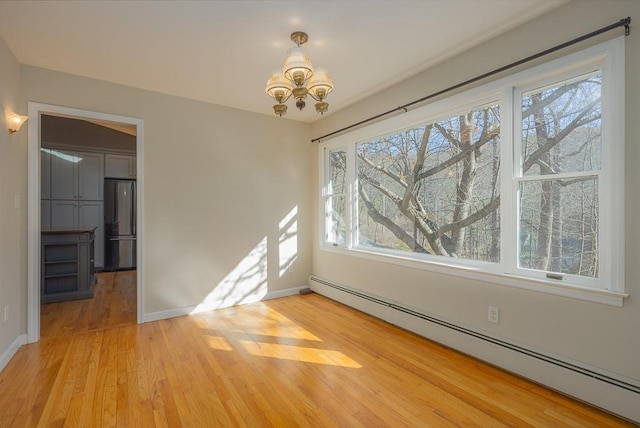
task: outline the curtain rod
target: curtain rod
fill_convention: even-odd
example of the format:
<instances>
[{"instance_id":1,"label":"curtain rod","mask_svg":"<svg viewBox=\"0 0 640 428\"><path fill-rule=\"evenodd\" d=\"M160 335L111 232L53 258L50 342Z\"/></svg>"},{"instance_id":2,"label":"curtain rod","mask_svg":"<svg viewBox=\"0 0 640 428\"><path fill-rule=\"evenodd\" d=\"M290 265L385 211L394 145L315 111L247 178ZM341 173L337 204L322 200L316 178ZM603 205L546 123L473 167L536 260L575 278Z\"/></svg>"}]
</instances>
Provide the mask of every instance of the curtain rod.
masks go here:
<instances>
[{"instance_id":1,"label":"curtain rod","mask_svg":"<svg viewBox=\"0 0 640 428\"><path fill-rule=\"evenodd\" d=\"M473 78L441 90L416 100L376 115L370 117L353 124L316 138L312 139L311 142L318 142L323 139L345 131L390 114L400 110L407 112L409 107L436 97L491 76L549 54L619 27L625 26L625 36L629 36L631 18L627 17L617 22L548 49L501 67Z\"/></svg>"}]
</instances>

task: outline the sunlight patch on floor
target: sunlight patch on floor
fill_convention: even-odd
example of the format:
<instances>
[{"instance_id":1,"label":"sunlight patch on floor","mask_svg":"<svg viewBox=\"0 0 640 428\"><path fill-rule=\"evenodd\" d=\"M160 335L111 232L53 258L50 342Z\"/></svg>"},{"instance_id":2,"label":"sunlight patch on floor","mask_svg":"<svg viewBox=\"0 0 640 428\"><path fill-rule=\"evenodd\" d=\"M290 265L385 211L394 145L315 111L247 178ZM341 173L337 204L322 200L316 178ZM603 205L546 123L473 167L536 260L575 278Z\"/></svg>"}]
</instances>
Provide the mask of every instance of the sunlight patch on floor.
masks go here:
<instances>
[{"instance_id":1,"label":"sunlight patch on floor","mask_svg":"<svg viewBox=\"0 0 640 428\"><path fill-rule=\"evenodd\" d=\"M233 347L229 343L224 337L216 336L207 336L205 340L206 340L208 346L213 349L227 351L233 351Z\"/></svg>"},{"instance_id":2,"label":"sunlight patch on floor","mask_svg":"<svg viewBox=\"0 0 640 428\"><path fill-rule=\"evenodd\" d=\"M250 316L246 316L241 319L233 319L230 325L226 326L228 330L242 333L275 337L315 341L323 341L306 329L298 325L278 312L264 305L257 305L250 308L246 307L242 309Z\"/></svg>"},{"instance_id":3,"label":"sunlight patch on floor","mask_svg":"<svg viewBox=\"0 0 640 428\"><path fill-rule=\"evenodd\" d=\"M257 356L305 362L329 365L352 368L362 368L360 364L338 351L296 346L259 342L241 340L240 343L250 354Z\"/></svg>"}]
</instances>

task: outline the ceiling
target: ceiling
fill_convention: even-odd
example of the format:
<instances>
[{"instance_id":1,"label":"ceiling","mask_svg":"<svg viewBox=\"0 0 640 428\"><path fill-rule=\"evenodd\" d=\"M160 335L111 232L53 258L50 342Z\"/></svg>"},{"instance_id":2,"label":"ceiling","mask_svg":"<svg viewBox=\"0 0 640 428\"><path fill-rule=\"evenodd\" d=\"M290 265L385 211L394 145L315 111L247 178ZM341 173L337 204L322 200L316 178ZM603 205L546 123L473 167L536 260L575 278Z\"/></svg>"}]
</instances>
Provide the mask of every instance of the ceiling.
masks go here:
<instances>
[{"instance_id":1,"label":"ceiling","mask_svg":"<svg viewBox=\"0 0 640 428\"><path fill-rule=\"evenodd\" d=\"M287 49L293 45L289 38L292 31L301 30L309 33L309 41L305 47L314 65L327 68L334 81L335 91L328 96L329 114L561 5L569 0L438 0L210 1L4 1L0 2L0 34L20 63L255 112L271 115L273 102L264 92L265 83L271 73L281 67ZM320 118L310 101L304 111L298 111L290 99L287 119L312 122Z\"/></svg>"}]
</instances>

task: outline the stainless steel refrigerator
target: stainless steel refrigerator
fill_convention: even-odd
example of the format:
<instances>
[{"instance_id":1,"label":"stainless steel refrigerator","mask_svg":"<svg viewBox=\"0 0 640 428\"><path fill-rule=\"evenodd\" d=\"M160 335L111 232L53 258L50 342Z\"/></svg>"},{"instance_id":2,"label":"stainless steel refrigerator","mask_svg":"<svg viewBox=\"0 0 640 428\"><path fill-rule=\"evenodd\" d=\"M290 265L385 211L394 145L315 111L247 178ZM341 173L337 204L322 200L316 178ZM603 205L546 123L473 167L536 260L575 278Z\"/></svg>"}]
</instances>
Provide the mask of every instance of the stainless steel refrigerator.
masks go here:
<instances>
[{"instance_id":1,"label":"stainless steel refrigerator","mask_svg":"<svg viewBox=\"0 0 640 428\"><path fill-rule=\"evenodd\" d=\"M106 178L104 182L105 253L105 270L136 269L136 180L112 179Z\"/></svg>"}]
</instances>

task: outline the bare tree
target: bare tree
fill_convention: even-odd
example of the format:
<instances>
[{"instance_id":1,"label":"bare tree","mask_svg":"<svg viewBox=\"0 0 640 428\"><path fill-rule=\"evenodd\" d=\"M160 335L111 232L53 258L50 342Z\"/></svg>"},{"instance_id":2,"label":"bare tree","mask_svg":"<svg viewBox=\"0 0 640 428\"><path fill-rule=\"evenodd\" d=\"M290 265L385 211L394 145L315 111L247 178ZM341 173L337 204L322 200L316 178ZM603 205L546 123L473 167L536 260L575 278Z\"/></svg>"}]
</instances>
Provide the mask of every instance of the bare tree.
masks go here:
<instances>
[{"instance_id":1,"label":"bare tree","mask_svg":"<svg viewBox=\"0 0 640 428\"><path fill-rule=\"evenodd\" d=\"M358 144L357 153L359 236L361 244L438 255L488 261L499 261L499 227L500 123L499 106L481 107L447 119L406 130ZM541 176L539 180L525 184L521 193L527 200L521 200L521 228L526 232L520 237L521 249L529 250L532 260L522 255L521 260L525 265L536 269L561 271L566 257L564 247L591 249L597 245L597 213L593 214L594 196L569 199L564 188L574 189L593 179L589 177L555 180L553 174L589 169L585 162L599 162L599 133L594 130L600 118L599 79L590 77L540 91L524 97L522 106L523 134L522 172L526 175ZM593 260L586 261L582 254L576 265L589 264L588 270L594 271ZM583 192L593 191L593 184L587 184ZM574 222L576 226L565 226L566 221ZM380 233L380 228L390 233Z\"/></svg>"},{"instance_id":2,"label":"bare tree","mask_svg":"<svg viewBox=\"0 0 640 428\"><path fill-rule=\"evenodd\" d=\"M531 155L525 155L523 170L525 174L531 171L541 177L538 200L537 218L534 222L536 230L534 257L529 266L536 269L580 274L580 268L573 272L573 268L563 265L563 260L574 258L565 253L566 247L576 246L571 241L593 240L586 232L584 222L590 223L591 214L585 215L582 206L568 197L563 197L563 188L594 179L588 176L569 180L552 179L554 174L576 171L587 171L591 169L590 160L586 155L592 152L593 146L599 144L600 98L600 79L586 79L535 93L525 98L524 103L530 105L531 114L523 117L523 130L526 146L532 150ZM578 213L580 220L575 219L581 226L574 230L565 230L565 223L569 222L573 212ZM587 188L576 188L584 196Z\"/></svg>"},{"instance_id":3,"label":"bare tree","mask_svg":"<svg viewBox=\"0 0 640 428\"><path fill-rule=\"evenodd\" d=\"M479 198L474 198L475 188L478 183L478 160L481 156L490 157L496 152L482 149L490 142L497 143L499 136L499 126L496 108L492 108L467 113L447 121L443 121L372 142L360 146L357 152L359 163L358 173L359 181L358 191L367 214L374 222L381 224L412 251L455 257L463 250L466 234L464 229L486 217L500 205L497 187L485 194L482 207L476 207ZM372 202L371 192L382 195L383 199L395 209L384 214L380 212L380 207ZM437 198L446 204L437 209L433 201ZM489 184L496 187L497 182L491 177ZM496 163L490 158L490 163L494 168Z\"/></svg>"}]
</instances>

